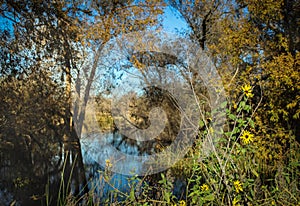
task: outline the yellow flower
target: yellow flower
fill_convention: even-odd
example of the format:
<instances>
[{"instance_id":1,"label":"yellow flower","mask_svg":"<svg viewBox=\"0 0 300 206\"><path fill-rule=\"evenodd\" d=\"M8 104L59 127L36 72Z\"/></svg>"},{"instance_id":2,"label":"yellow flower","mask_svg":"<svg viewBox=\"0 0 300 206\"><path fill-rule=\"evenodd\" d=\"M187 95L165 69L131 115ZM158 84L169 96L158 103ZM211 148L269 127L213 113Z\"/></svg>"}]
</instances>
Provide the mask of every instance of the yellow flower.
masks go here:
<instances>
[{"instance_id":1,"label":"yellow flower","mask_svg":"<svg viewBox=\"0 0 300 206\"><path fill-rule=\"evenodd\" d=\"M233 104L233 109L237 109L237 105L234 101Z\"/></svg>"},{"instance_id":2,"label":"yellow flower","mask_svg":"<svg viewBox=\"0 0 300 206\"><path fill-rule=\"evenodd\" d=\"M235 180L237 181L234 181L234 186L237 193L241 192L239 191L243 191L243 190L242 186L239 180Z\"/></svg>"},{"instance_id":3,"label":"yellow flower","mask_svg":"<svg viewBox=\"0 0 300 206\"><path fill-rule=\"evenodd\" d=\"M209 190L209 186L207 184L203 184L201 187L201 191L208 191Z\"/></svg>"},{"instance_id":4,"label":"yellow flower","mask_svg":"<svg viewBox=\"0 0 300 206\"><path fill-rule=\"evenodd\" d=\"M250 85L245 85L241 87L243 88L242 89L244 93L246 96L246 97L251 98L254 96L252 92L252 89Z\"/></svg>"},{"instance_id":5,"label":"yellow flower","mask_svg":"<svg viewBox=\"0 0 300 206\"><path fill-rule=\"evenodd\" d=\"M253 141L253 137L255 136L248 131L246 129L241 136L242 137L240 137L244 144L248 144Z\"/></svg>"},{"instance_id":6,"label":"yellow flower","mask_svg":"<svg viewBox=\"0 0 300 206\"><path fill-rule=\"evenodd\" d=\"M186 206L186 202L184 200L180 200L179 202L179 206Z\"/></svg>"},{"instance_id":7,"label":"yellow flower","mask_svg":"<svg viewBox=\"0 0 300 206\"><path fill-rule=\"evenodd\" d=\"M106 166L107 167L109 168L112 167L112 164L110 160L108 159L105 160Z\"/></svg>"}]
</instances>

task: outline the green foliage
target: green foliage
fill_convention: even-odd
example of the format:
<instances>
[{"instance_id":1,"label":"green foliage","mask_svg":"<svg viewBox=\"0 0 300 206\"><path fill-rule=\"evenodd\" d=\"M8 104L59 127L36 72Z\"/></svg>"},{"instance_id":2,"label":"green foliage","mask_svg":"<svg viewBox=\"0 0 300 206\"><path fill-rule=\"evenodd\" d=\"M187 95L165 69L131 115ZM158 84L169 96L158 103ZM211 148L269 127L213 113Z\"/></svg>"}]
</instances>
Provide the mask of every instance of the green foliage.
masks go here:
<instances>
[{"instance_id":1,"label":"green foliage","mask_svg":"<svg viewBox=\"0 0 300 206\"><path fill-rule=\"evenodd\" d=\"M252 119L255 115L254 111L257 111L258 106L254 108L251 104L251 100L244 96L241 101L233 105L227 109L228 126L229 130L221 134L221 143L215 145L215 151L206 158L200 157L204 154L196 150L202 149L202 141L199 141L197 146L191 152L188 157L178 164L185 164L181 167L190 170L184 174L188 180L187 189L187 203L194 205L261 205L265 204L270 205L296 205L299 201L299 193L297 180L300 174L295 166L299 164L299 154L296 152L300 145L296 142L293 142L286 154L290 160L286 163L282 162L276 164L276 170L271 173L266 171L269 167L268 163L262 162L260 156L257 156L260 141L258 136L253 135L257 126ZM208 133L201 131L200 134L204 139ZM249 141L245 141L245 134L252 134L247 137Z\"/></svg>"}]
</instances>

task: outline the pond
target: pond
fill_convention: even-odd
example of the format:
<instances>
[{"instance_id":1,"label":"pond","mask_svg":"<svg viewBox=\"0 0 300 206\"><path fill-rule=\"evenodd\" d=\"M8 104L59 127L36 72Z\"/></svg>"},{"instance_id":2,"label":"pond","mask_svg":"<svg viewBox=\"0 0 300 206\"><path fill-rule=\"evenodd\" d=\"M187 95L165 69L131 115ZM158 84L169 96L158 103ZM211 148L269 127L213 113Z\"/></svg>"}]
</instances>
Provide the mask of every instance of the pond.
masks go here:
<instances>
[{"instance_id":1,"label":"pond","mask_svg":"<svg viewBox=\"0 0 300 206\"><path fill-rule=\"evenodd\" d=\"M117 166L119 172L108 171L111 163L111 169L116 162L113 158L110 158L115 156L116 151L133 156L146 156L151 153L155 152L155 142L150 145L148 141L147 143L133 141L116 132L112 133L91 134L83 136L80 141L85 174L87 180L88 189L93 191L94 195L94 201L100 202L107 198L113 201L112 192L118 190L119 194L130 192L130 184L134 184L138 180L133 180L133 176L143 169L143 162L136 162L118 161ZM11 176L12 171L1 166L0 191L0 205L9 205L13 203L16 205L45 205L45 189L50 197L57 195L56 193L61 186L61 170L53 171L37 179L33 182L29 176L32 168L26 168L26 164L19 165L25 168L17 170L15 176ZM183 185L182 181L176 180L175 193L180 193L180 189ZM82 168L73 167L71 171L75 173ZM56 163L58 157L53 157L52 164ZM73 181L71 181L71 190L75 190ZM5 160L10 164L17 161ZM109 179L103 177L109 172ZM133 171L132 176L127 172ZM80 182L82 188L84 187L83 182ZM116 199L121 199L121 196L117 196ZM20 157L18 161L23 161ZM19 173L24 171L24 175ZM31 167L29 163L27 167ZM5 181L5 179L10 181Z\"/></svg>"}]
</instances>

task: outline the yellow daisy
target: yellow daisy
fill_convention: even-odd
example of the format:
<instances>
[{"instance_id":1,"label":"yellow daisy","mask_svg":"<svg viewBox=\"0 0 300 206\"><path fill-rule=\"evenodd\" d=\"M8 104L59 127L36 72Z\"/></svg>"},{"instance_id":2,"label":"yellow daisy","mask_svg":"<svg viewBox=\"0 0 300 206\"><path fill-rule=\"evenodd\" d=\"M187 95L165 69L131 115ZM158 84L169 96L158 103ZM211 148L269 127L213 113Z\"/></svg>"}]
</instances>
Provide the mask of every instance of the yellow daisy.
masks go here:
<instances>
[{"instance_id":1,"label":"yellow daisy","mask_svg":"<svg viewBox=\"0 0 300 206\"><path fill-rule=\"evenodd\" d=\"M240 138L243 142L244 144L248 144L253 141L253 137L255 136L248 131L246 129L242 134Z\"/></svg>"},{"instance_id":2,"label":"yellow daisy","mask_svg":"<svg viewBox=\"0 0 300 206\"><path fill-rule=\"evenodd\" d=\"M246 97L251 98L254 96L252 92L252 89L250 85L245 85L241 87L243 88L242 89L244 93L246 96Z\"/></svg>"},{"instance_id":3,"label":"yellow daisy","mask_svg":"<svg viewBox=\"0 0 300 206\"><path fill-rule=\"evenodd\" d=\"M186 206L186 202L184 200L180 200L179 202L179 206Z\"/></svg>"},{"instance_id":4,"label":"yellow daisy","mask_svg":"<svg viewBox=\"0 0 300 206\"><path fill-rule=\"evenodd\" d=\"M239 180L235 180L237 181L234 181L234 186L237 193L240 193L238 192L243 191L242 185Z\"/></svg>"},{"instance_id":5,"label":"yellow daisy","mask_svg":"<svg viewBox=\"0 0 300 206\"><path fill-rule=\"evenodd\" d=\"M201 191L203 192L204 191L208 191L209 190L209 186L207 184L203 184L201 187Z\"/></svg>"}]
</instances>

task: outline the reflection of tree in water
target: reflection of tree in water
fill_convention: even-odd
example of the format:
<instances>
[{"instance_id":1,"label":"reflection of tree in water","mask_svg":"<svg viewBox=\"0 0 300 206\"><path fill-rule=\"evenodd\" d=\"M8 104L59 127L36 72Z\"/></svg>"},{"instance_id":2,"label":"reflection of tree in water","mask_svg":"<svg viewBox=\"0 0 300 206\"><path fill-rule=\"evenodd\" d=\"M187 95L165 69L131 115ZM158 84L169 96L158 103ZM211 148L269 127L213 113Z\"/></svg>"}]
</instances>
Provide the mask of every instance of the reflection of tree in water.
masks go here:
<instances>
[{"instance_id":1,"label":"reflection of tree in water","mask_svg":"<svg viewBox=\"0 0 300 206\"><path fill-rule=\"evenodd\" d=\"M178 133L180 127L181 115L176 102L168 92L164 90L153 86L145 88L143 94L139 97L134 98L131 102L129 108L130 108L128 121L139 129L146 129L150 126L150 122L149 113L152 108L159 107L163 109L167 116L167 121L163 132L153 139L148 141L138 141L122 135L122 139L115 137L112 143L117 149L121 150L121 146L127 145L131 147L137 147L139 154L151 154L157 152L170 145ZM116 130L117 133L117 127Z\"/></svg>"},{"instance_id":2,"label":"reflection of tree in water","mask_svg":"<svg viewBox=\"0 0 300 206\"><path fill-rule=\"evenodd\" d=\"M6 191L6 194L1 194L1 201L10 201L13 199L22 202L22 205L31 205L35 204L39 205L44 202L45 194L45 185L49 186L51 196L56 197L60 182L60 176L66 157L66 149L67 144L63 142L63 136L66 135L65 106L63 93L58 85L54 84L46 72L39 71L30 75L26 78L20 80L10 77L1 79L0 122L0 191ZM73 152L73 163L76 153L81 150L75 149L81 146L75 141L69 149ZM77 163L74 172L74 179L80 169ZM7 195L13 195L11 199ZM8 202L3 202L3 204L8 204Z\"/></svg>"}]
</instances>

